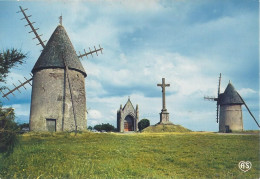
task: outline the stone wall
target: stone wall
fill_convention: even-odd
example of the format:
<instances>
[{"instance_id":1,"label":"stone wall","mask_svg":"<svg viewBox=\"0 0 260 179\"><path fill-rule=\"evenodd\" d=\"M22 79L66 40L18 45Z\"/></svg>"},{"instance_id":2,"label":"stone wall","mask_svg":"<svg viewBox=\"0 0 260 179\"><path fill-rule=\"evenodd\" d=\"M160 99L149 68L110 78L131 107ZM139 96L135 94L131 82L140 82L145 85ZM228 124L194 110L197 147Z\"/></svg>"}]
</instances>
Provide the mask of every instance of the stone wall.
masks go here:
<instances>
[{"instance_id":1,"label":"stone wall","mask_svg":"<svg viewBox=\"0 0 260 179\"><path fill-rule=\"evenodd\" d=\"M33 76L32 93L31 101L30 122L30 131L47 131L46 119L56 119L56 131L71 131L75 130L75 122L74 118L70 92L69 87L68 80L65 76L64 69L57 68L55 69L45 69L35 72ZM74 104L78 129L78 130L82 130L86 129L87 122L86 109L85 81L84 76L80 72L73 70L69 70L70 79L74 101ZM66 84L66 89L64 85L64 84Z\"/></svg>"},{"instance_id":2,"label":"stone wall","mask_svg":"<svg viewBox=\"0 0 260 179\"><path fill-rule=\"evenodd\" d=\"M226 126L228 126L231 131L229 132L236 131L243 131L243 122L241 105L222 105L220 106L219 123L219 132L226 132Z\"/></svg>"}]
</instances>

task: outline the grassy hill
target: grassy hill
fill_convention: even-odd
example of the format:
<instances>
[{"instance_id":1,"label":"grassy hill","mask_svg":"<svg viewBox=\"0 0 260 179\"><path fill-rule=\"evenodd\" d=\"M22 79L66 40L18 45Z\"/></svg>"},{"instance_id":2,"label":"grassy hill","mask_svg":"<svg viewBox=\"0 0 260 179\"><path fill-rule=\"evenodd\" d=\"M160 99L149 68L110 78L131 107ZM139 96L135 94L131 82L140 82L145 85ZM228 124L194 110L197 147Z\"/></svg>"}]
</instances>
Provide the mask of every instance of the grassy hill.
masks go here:
<instances>
[{"instance_id":1,"label":"grassy hill","mask_svg":"<svg viewBox=\"0 0 260 179\"><path fill-rule=\"evenodd\" d=\"M192 131L188 129L183 127L184 126L178 125L171 124L173 125L171 125L160 124L156 125L150 126L146 128L141 132L148 133L152 133L156 132L154 133L163 132L190 132Z\"/></svg>"},{"instance_id":2,"label":"grassy hill","mask_svg":"<svg viewBox=\"0 0 260 179\"><path fill-rule=\"evenodd\" d=\"M13 154L8 156L0 155L0 178L101 178L194 178L259 178L259 135L222 135L210 133L189 132L187 133L140 133L134 134L98 133L83 133L76 136L72 133L39 134L35 133L24 134L21 138L20 145L16 147ZM238 162L241 161L252 161L252 169L245 173L238 169Z\"/></svg>"}]
</instances>

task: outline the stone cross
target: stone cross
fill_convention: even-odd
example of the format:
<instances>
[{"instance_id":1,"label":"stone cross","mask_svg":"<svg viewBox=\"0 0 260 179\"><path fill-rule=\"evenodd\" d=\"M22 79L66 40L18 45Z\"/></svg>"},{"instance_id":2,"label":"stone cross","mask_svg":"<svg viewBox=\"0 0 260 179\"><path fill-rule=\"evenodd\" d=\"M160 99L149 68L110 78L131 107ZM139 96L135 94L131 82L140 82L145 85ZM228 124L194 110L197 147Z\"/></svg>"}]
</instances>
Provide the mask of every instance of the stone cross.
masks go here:
<instances>
[{"instance_id":1,"label":"stone cross","mask_svg":"<svg viewBox=\"0 0 260 179\"><path fill-rule=\"evenodd\" d=\"M165 78L162 78L162 84L158 84L156 85L162 87L162 111L167 111L166 107L165 96L165 87L169 87L171 85L169 84L165 84Z\"/></svg>"}]
</instances>

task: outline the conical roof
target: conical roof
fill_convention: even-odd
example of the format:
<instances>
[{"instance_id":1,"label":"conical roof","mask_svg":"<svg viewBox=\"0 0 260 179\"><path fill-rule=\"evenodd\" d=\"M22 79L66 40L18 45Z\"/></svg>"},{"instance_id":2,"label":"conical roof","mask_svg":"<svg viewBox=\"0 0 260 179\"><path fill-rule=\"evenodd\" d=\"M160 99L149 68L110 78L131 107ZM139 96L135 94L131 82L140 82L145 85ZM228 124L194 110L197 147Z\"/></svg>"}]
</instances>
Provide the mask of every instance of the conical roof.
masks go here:
<instances>
[{"instance_id":1,"label":"conical roof","mask_svg":"<svg viewBox=\"0 0 260 179\"><path fill-rule=\"evenodd\" d=\"M225 93L223 93L219 96L220 100L219 98L219 103L220 105L229 104L243 104L243 102L234 87L231 83L229 83L224 92Z\"/></svg>"},{"instance_id":2,"label":"conical roof","mask_svg":"<svg viewBox=\"0 0 260 179\"><path fill-rule=\"evenodd\" d=\"M64 27L62 25L58 25L45 47L32 70L32 74L33 73L42 69L53 68L65 68L64 61L70 70L71 69L81 72L86 78L87 75L79 59L69 38Z\"/></svg>"}]
</instances>

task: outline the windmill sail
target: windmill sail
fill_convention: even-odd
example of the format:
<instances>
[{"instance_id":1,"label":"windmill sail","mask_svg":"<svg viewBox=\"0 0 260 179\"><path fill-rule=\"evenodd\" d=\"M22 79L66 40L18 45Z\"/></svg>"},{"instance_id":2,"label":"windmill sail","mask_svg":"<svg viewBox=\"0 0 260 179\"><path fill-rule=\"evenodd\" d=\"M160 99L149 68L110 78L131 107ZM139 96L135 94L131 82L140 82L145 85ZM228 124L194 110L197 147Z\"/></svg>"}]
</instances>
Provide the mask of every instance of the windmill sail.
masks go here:
<instances>
[{"instance_id":1,"label":"windmill sail","mask_svg":"<svg viewBox=\"0 0 260 179\"><path fill-rule=\"evenodd\" d=\"M93 58L93 52L94 54L95 52L98 57L98 53L96 52L100 51L102 55L102 53L103 47L102 49L100 45L99 44L99 49L96 49L95 45L94 48L95 50L92 51L89 47L89 52L86 52L84 48L84 54L81 54L79 51L80 56L79 54L78 58L83 58L85 55L88 59L88 55L90 55L91 54Z\"/></svg>"},{"instance_id":2,"label":"windmill sail","mask_svg":"<svg viewBox=\"0 0 260 179\"><path fill-rule=\"evenodd\" d=\"M216 98L212 96L213 97L208 96L204 96L204 100L217 101L216 117L216 121L218 124L219 118L219 107L220 93L221 78L221 72L220 74L218 86L218 91L217 98Z\"/></svg>"},{"instance_id":3,"label":"windmill sail","mask_svg":"<svg viewBox=\"0 0 260 179\"><path fill-rule=\"evenodd\" d=\"M36 28L36 30L33 26L33 24L36 22L31 22L29 19L30 16L31 18L31 15L27 16L25 12L25 11L29 9L24 9L20 6L19 5L20 11L19 11L16 13L22 12L22 13L24 16L25 17L20 20L26 19L26 20L28 24L24 26L31 26L29 27L33 30L29 32L29 33L33 32L35 35L36 36L32 39L36 39L37 38L39 42L37 45L40 45L40 43L42 47L45 48L44 42L46 42L46 40L44 41L41 40L40 36L42 36L42 34L40 35L38 35L37 30L40 28Z\"/></svg>"},{"instance_id":4,"label":"windmill sail","mask_svg":"<svg viewBox=\"0 0 260 179\"><path fill-rule=\"evenodd\" d=\"M219 105L218 101L219 101L220 92L221 78L221 72L220 74L218 87L218 91L217 104L217 108L216 112L217 112L216 116L217 122L218 124L219 118Z\"/></svg>"},{"instance_id":5,"label":"windmill sail","mask_svg":"<svg viewBox=\"0 0 260 179\"><path fill-rule=\"evenodd\" d=\"M19 88L24 87L25 89L27 89L23 86L28 83L31 85L30 81L34 78L27 79L24 77L26 81L22 83L20 80L18 80L21 84L17 86L13 84L15 87L15 88L11 90L8 88L6 88L10 91L6 93L1 92L3 91L0 92L4 95L1 97L6 98L9 100L7 96L10 94L14 95L13 92L17 90L21 93L19 89Z\"/></svg>"}]
</instances>

